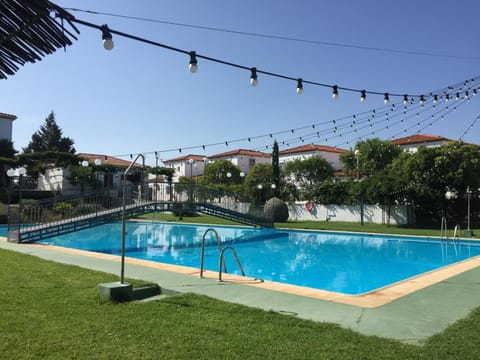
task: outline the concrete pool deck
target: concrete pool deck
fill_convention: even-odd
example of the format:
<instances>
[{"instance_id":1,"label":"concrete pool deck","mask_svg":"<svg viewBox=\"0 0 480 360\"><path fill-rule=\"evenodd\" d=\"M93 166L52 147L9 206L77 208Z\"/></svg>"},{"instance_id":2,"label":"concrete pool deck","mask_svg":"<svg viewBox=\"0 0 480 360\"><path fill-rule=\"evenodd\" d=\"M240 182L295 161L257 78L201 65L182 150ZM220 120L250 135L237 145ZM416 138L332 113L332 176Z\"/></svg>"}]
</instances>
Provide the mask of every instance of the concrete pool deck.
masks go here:
<instances>
[{"instance_id":1,"label":"concrete pool deck","mask_svg":"<svg viewBox=\"0 0 480 360\"><path fill-rule=\"evenodd\" d=\"M161 288L180 293L195 293L209 296L221 300L277 312L315 321L334 323L364 334L390 338L411 343L420 343L429 337L441 331L456 321L467 316L469 312L480 305L480 258L478 256L453 266L449 266L439 271L429 273L366 295L350 296L297 287L291 287L275 283L253 279L224 275L225 282L217 282L217 273L207 271L204 278L200 278L198 269L156 263L148 261L126 258L125 273L126 278L138 279L159 284ZM44 259L72 265L113 274L120 274L120 256L103 254L39 244L20 244L10 243L0 237L0 248L37 256Z\"/></svg>"}]
</instances>

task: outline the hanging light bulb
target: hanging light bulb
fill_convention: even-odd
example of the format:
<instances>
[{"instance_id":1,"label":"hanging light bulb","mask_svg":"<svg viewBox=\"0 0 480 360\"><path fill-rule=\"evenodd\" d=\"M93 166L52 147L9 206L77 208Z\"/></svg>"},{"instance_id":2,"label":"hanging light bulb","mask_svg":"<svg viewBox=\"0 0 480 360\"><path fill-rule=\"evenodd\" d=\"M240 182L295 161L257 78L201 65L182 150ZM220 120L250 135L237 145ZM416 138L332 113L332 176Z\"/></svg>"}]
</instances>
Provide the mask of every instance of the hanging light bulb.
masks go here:
<instances>
[{"instance_id":1,"label":"hanging light bulb","mask_svg":"<svg viewBox=\"0 0 480 360\"><path fill-rule=\"evenodd\" d=\"M256 70L257 71L256 67L252 67L251 70L250 82L251 86L255 87L258 83L257 74Z\"/></svg>"},{"instance_id":2,"label":"hanging light bulb","mask_svg":"<svg viewBox=\"0 0 480 360\"><path fill-rule=\"evenodd\" d=\"M466 99L470 98L469 97L469 91L466 91L464 97Z\"/></svg>"},{"instance_id":3,"label":"hanging light bulb","mask_svg":"<svg viewBox=\"0 0 480 360\"><path fill-rule=\"evenodd\" d=\"M339 95L338 90L338 86L336 85L335 84L332 88L332 97L334 100L338 99Z\"/></svg>"},{"instance_id":4,"label":"hanging light bulb","mask_svg":"<svg viewBox=\"0 0 480 360\"><path fill-rule=\"evenodd\" d=\"M460 97L459 93L456 93L456 100L459 100L460 98Z\"/></svg>"},{"instance_id":5,"label":"hanging light bulb","mask_svg":"<svg viewBox=\"0 0 480 360\"><path fill-rule=\"evenodd\" d=\"M450 99L450 95L448 94L446 94L445 98L445 102L448 102Z\"/></svg>"},{"instance_id":6,"label":"hanging light bulb","mask_svg":"<svg viewBox=\"0 0 480 360\"><path fill-rule=\"evenodd\" d=\"M406 105L408 104L408 96L406 93L403 97L403 104Z\"/></svg>"},{"instance_id":7,"label":"hanging light bulb","mask_svg":"<svg viewBox=\"0 0 480 360\"><path fill-rule=\"evenodd\" d=\"M424 95L421 95L420 98L420 105L423 106L424 106L425 102L425 100Z\"/></svg>"},{"instance_id":8,"label":"hanging light bulb","mask_svg":"<svg viewBox=\"0 0 480 360\"><path fill-rule=\"evenodd\" d=\"M362 103L365 103L366 101L366 90L362 90L361 93L361 97L360 99Z\"/></svg>"},{"instance_id":9,"label":"hanging light bulb","mask_svg":"<svg viewBox=\"0 0 480 360\"><path fill-rule=\"evenodd\" d=\"M385 93L384 96L384 103L387 104L388 104L390 100L389 98L389 94L387 93Z\"/></svg>"},{"instance_id":10,"label":"hanging light bulb","mask_svg":"<svg viewBox=\"0 0 480 360\"><path fill-rule=\"evenodd\" d=\"M189 71L192 73L196 73L198 70L198 63L196 57L196 53L195 51L191 51L190 54Z\"/></svg>"},{"instance_id":11,"label":"hanging light bulb","mask_svg":"<svg viewBox=\"0 0 480 360\"><path fill-rule=\"evenodd\" d=\"M435 105L438 101L438 96L436 95L434 95L433 102Z\"/></svg>"},{"instance_id":12,"label":"hanging light bulb","mask_svg":"<svg viewBox=\"0 0 480 360\"><path fill-rule=\"evenodd\" d=\"M476 96L477 94L477 89L473 89L473 96Z\"/></svg>"},{"instance_id":13,"label":"hanging light bulb","mask_svg":"<svg viewBox=\"0 0 480 360\"><path fill-rule=\"evenodd\" d=\"M297 79L297 88L296 90L298 95L301 95L303 92L303 82L302 78L298 78L300 79Z\"/></svg>"},{"instance_id":14,"label":"hanging light bulb","mask_svg":"<svg viewBox=\"0 0 480 360\"><path fill-rule=\"evenodd\" d=\"M112 36L109 29L108 30L108 26L106 24L101 26L103 45L103 46L105 50L112 50L114 46L113 39L112 41Z\"/></svg>"}]
</instances>

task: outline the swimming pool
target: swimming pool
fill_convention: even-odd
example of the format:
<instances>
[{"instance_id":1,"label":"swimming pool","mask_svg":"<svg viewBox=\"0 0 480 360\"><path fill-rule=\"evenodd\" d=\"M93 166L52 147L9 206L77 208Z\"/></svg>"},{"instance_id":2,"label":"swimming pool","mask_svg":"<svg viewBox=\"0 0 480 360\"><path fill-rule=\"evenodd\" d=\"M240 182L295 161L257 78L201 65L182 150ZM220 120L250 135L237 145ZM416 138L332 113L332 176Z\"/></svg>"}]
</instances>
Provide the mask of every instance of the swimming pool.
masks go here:
<instances>
[{"instance_id":1,"label":"swimming pool","mask_svg":"<svg viewBox=\"0 0 480 360\"><path fill-rule=\"evenodd\" d=\"M230 245L235 249L247 276L288 284L296 285L353 295L365 293L406 279L480 254L480 244L476 242L449 241L421 238L379 235L373 235L239 227L217 226L215 228L221 239L223 246ZM201 242L204 232L212 226L173 224L174 223L128 222L127 226L126 247L126 256L141 259L196 268L200 265ZM113 223L44 240L39 243L119 255L121 250L121 223ZM213 233L209 232L206 237L205 268L214 271L218 271L219 252ZM241 274L230 253L225 254L228 273Z\"/></svg>"}]
</instances>

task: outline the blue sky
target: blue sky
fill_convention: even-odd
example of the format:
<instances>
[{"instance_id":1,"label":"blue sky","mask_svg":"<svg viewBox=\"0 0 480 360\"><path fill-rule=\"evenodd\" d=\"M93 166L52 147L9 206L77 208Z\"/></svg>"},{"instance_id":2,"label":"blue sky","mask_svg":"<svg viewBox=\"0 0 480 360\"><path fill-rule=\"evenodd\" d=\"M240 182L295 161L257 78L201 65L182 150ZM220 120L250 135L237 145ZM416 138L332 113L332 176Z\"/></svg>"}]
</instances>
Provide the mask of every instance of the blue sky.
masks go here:
<instances>
[{"instance_id":1,"label":"blue sky","mask_svg":"<svg viewBox=\"0 0 480 360\"><path fill-rule=\"evenodd\" d=\"M479 86L480 58L478 19L480 4L477 0L457 1L381 1L248 0L243 1L207 0L202 1L168 0L161 1L135 0L74 1L58 0L53 2L65 8L77 8L171 22L338 44L434 54L430 56L292 41L212 31L71 11L77 18L178 48L249 67L315 82L360 90L406 94L427 94L470 79L477 80L459 88L462 100L445 103L442 99L433 109L431 97L423 108L417 103L404 110L400 98L391 98L391 104L385 108L382 96L367 95L367 102L360 103L360 93L341 91L338 101L332 100L330 88L304 84L304 94L296 95L296 82L259 74L258 87L249 86L250 72L199 59L199 71L192 75L188 70L188 56L114 35L115 48L111 51L103 50L99 30L79 26L81 33L74 45L44 58L41 62L26 65L0 84L0 112L17 115L13 133L14 147L19 150L26 145L52 109L65 136L72 137L78 152L106 154L128 159L128 154L145 153L149 164L153 163L155 150L162 160L188 154L209 155L240 148L270 152L274 138L278 141L281 149L312 143L351 149L359 139L403 137L419 131L480 144L480 121L474 121L480 113L479 96L463 99L465 92Z\"/></svg>"}]
</instances>

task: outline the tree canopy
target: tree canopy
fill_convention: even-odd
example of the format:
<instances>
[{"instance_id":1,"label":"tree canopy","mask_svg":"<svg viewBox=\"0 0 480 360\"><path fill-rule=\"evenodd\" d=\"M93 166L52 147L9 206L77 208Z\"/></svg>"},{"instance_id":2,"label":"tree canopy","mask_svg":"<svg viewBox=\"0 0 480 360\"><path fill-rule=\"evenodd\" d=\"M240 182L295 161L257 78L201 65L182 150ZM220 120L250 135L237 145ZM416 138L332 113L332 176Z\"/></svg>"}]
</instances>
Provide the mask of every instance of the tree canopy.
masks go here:
<instances>
[{"instance_id":1,"label":"tree canopy","mask_svg":"<svg viewBox=\"0 0 480 360\"><path fill-rule=\"evenodd\" d=\"M37 152L54 151L74 154L76 151L73 146L74 142L70 137L63 137L61 128L57 125L54 112L52 111L45 120L45 122L38 131L33 134L30 142L27 147L22 150L26 153Z\"/></svg>"}]
</instances>

